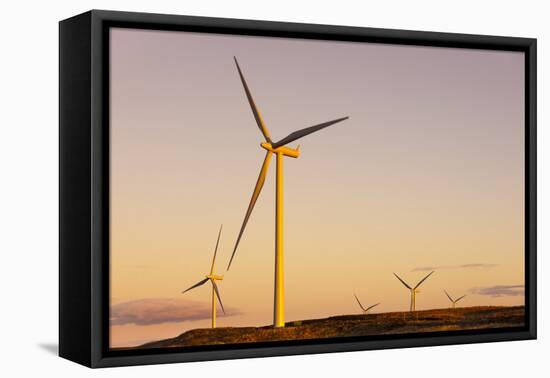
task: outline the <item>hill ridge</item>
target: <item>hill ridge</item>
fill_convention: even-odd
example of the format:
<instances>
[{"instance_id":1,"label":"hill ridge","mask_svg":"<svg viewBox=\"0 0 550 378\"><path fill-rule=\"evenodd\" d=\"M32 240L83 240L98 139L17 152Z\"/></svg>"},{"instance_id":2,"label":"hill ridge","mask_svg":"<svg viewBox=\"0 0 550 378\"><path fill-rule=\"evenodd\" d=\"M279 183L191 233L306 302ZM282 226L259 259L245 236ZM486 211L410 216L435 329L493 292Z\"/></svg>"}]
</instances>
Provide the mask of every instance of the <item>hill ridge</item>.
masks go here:
<instances>
[{"instance_id":1,"label":"hill ridge","mask_svg":"<svg viewBox=\"0 0 550 378\"><path fill-rule=\"evenodd\" d=\"M300 320L287 322L285 328L274 328L270 326L265 326L205 328L189 330L175 337L146 343L137 347L116 349L140 349L182 347L205 345L234 344L275 341L317 339L339 337L367 336L465 330L517 327L525 326L525 306L476 306L468 307L422 310L412 313L408 312L395 312L349 315L338 315L317 319Z\"/></svg>"}]
</instances>

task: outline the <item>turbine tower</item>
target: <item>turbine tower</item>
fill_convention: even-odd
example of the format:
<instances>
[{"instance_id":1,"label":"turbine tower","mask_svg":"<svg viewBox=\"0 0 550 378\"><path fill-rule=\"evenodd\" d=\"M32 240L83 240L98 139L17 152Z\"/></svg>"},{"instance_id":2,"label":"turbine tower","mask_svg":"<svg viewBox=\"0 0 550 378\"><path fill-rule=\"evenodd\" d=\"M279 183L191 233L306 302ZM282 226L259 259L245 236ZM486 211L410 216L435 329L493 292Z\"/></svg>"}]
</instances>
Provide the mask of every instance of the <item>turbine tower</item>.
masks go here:
<instances>
[{"instance_id":1,"label":"turbine tower","mask_svg":"<svg viewBox=\"0 0 550 378\"><path fill-rule=\"evenodd\" d=\"M182 292L182 294L195 288L203 285L208 281L210 281L212 285L212 307L211 311L212 323L212 328L216 328L216 308L217 310L216 301L216 297L225 315L225 312L216 281L220 281L223 280L223 276L216 275L212 272L214 272L214 267L219 243L223 225L220 228L217 240L213 257L211 267L209 274L205 276L205 278L189 288Z\"/></svg>"},{"instance_id":2,"label":"turbine tower","mask_svg":"<svg viewBox=\"0 0 550 378\"><path fill-rule=\"evenodd\" d=\"M234 58L237 69L247 98L256 122L265 140L260 146L267 151L251 198L227 268L229 270L245 228L256 202L263 187L272 155L276 154L276 198L275 231L275 267L274 322L274 327L284 327L285 323L284 318L284 274L283 265L284 261L283 250L283 163L284 157L298 158L300 154L299 146L295 149L286 147L286 145L310 134L337 123L348 119L348 117L344 117L298 130L290 134L284 138L276 142L272 141L270 134L262 118L250 91L236 58Z\"/></svg>"},{"instance_id":3,"label":"turbine tower","mask_svg":"<svg viewBox=\"0 0 550 378\"><path fill-rule=\"evenodd\" d=\"M446 291L445 289L444 291L445 293L448 298L452 303L452 308L454 309L456 307L456 303L465 297L467 296L465 295L464 295L456 299L456 300L451 297Z\"/></svg>"},{"instance_id":4,"label":"turbine tower","mask_svg":"<svg viewBox=\"0 0 550 378\"><path fill-rule=\"evenodd\" d=\"M420 292L418 289L421 284L431 275L435 272L433 271L430 273L421 280L420 280L416 286L412 287L408 285L405 281L400 278L397 274L393 273L398 280L408 289L409 289L411 294L410 311L412 312L416 311L416 294Z\"/></svg>"},{"instance_id":5,"label":"turbine tower","mask_svg":"<svg viewBox=\"0 0 550 378\"><path fill-rule=\"evenodd\" d=\"M363 306L360 301L356 294L354 294L356 300L358 304L363 312L363 314L367 314L371 309L379 305L381 303L377 303L366 308L364 307Z\"/></svg>"}]
</instances>

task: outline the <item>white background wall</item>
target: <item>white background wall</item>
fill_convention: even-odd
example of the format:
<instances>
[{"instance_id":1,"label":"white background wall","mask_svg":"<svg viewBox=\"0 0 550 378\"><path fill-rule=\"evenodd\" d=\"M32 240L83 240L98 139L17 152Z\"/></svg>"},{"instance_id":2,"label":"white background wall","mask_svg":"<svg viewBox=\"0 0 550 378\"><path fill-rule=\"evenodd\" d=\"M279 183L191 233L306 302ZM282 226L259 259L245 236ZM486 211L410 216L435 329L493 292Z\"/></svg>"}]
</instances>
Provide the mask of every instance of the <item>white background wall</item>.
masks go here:
<instances>
[{"instance_id":1,"label":"white background wall","mask_svg":"<svg viewBox=\"0 0 550 378\"><path fill-rule=\"evenodd\" d=\"M369 2L340 0L331 2L290 0L266 1L224 0L148 1L24 1L3 3L0 27L0 175L0 373L4 378L36 375L81 377L88 376L131 377L161 376L290 377L304 374L325 377L350 374L365 376L401 376L445 377L484 376L515 377L531 373L541 377L549 373L550 329L544 318L549 313L548 302L542 297L547 291L550 280L542 275L547 260L544 254L550 246L548 237L550 205L547 194L549 188L550 136L546 126L549 76L545 66L549 67L550 30L545 1L479 1L463 0L454 2L414 0ZM93 371L56 357L57 338L58 154L58 21L93 8L284 21L437 31L535 37L539 39L538 121L539 201L539 341L534 341L332 354L111 369Z\"/></svg>"}]
</instances>

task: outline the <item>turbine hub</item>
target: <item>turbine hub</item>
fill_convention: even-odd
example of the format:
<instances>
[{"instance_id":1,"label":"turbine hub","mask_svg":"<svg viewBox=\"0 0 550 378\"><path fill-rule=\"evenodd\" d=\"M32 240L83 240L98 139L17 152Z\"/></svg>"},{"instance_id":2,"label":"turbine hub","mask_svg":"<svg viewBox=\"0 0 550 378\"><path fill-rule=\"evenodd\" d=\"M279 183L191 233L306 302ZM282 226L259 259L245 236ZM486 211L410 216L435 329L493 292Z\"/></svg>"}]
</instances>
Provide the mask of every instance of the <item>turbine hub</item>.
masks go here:
<instances>
[{"instance_id":1,"label":"turbine hub","mask_svg":"<svg viewBox=\"0 0 550 378\"><path fill-rule=\"evenodd\" d=\"M280 153L286 156L294 158L299 158L300 154L299 148L295 149L290 148L285 146L281 146L274 149L271 144L272 143L263 142L265 143L261 143L261 147L273 153L279 154Z\"/></svg>"}]
</instances>

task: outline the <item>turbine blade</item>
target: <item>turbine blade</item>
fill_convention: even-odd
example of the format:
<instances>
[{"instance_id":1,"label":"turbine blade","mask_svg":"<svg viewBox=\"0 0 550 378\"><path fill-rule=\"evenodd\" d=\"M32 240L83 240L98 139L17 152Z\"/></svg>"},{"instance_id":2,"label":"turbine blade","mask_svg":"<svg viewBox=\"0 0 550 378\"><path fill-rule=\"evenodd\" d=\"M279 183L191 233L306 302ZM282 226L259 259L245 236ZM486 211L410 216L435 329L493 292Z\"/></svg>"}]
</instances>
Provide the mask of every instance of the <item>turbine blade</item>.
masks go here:
<instances>
[{"instance_id":1,"label":"turbine blade","mask_svg":"<svg viewBox=\"0 0 550 378\"><path fill-rule=\"evenodd\" d=\"M202 285L208 281L210 279L206 278L205 278L189 288L182 292L182 294L186 292Z\"/></svg>"},{"instance_id":2,"label":"turbine blade","mask_svg":"<svg viewBox=\"0 0 550 378\"><path fill-rule=\"evenodd\" d=\"M221 235L223 224L220 227L220 228L216 244L213 258L210 273L211 276L213 273L216 257L217 252Z\"/></svg>"},{"instance_id":3,"label":"turbine blade","mask_svg":"<svg viewBox=\"0 0 550 378\"><path fill-rule=\"evenodd\" d=\"M254 117L259 128L267 142L271 143L270 135L268 130L264 123L259 111L255 103L249 88L244 77L237 60L234 56L235 63L237 67L239 75L247 97L249 103L253 113Z\"/></svg>"},{"instance_id":4,"label":"turbine blade","mask_svg":"<svg viewBox=\"0 0 550 378\"><path fill-rule=\"evenodd\" d=\"M420 281L414 288L415 289L419 287L428 277L434 273L434 271L431 272Z\"/></svg>"},{"instance_id":5,"label":"turbine blade","mask_svg":"<svg viewBox=\"0 0 550 378\"><path fill-rule=\"evenodd\" d=\"M309 127L295 131L279 141L271 144L274 149L284 145L285 145L303 137L320 130L327 127L345 120L350 117L344 117L330 121Z\"/></svg>"},{"instance_id":6,"label":"turbine blade","mask_svg":"<svg viewBox=\"0 0 550 378\"><path fill-rule=\"evenodd\" d=\"M459 301L465 297L467 296L465 295L462 296L455 300L455 303Z\"/></svg>"},{"instance_id":7,"label":"turbine blade","mask_svg":"<svg viewBox=\"0 0 550 378\"><path fill-rule=\"evenodd\" d=\"M214 280L211 281L214 289L215 290L218 301L225 315L225 313L224 306L223 306L220 295L217 284L216 284Z\"/></svg>"},{"instance_id":8,"label":"turbine blade","mask_svg":"<svg viewBox=\"0 0 550 378\"><path fill-rule=\"evenodd\" d=\"M354 293L355 298L358 303L360 307L363 311L367 311L365 309L356 295Z\"/></svg>"},{"instance_id":9,"label":"turbine blade","mask_svg":"<svg viewBox=\"0 0 550 378\"><path fill-rule=\"evenodd\" d=\"M272 153L273 152L267 151L263 164L261 168L260 173L247 210L239 233L228 265L227 270L229 270L245 228L257 200L262 189L264 184Z\"/></svg>"},{"instance_id":10,"label":"turbine blade","mask_svg":"<svg viewBox=\"0 0 550 378\"><path fill-rule=\"evenodd\" d=\"M397 274L393 273L396 277L397 279L398 277L399 281L409 289L412 289L405 281L400 278Z\"/></svg>"},{"instance_id":11,"label":"turbine blade","mask_svg":"<svg viewBox=\"0 0 550 378\"><path fill-rule=\"evenodd\" d=\"M447 290L444 290L444 291L446 295L452 303L453 301L454 303L454 301L450 295L445 291Z\"/></svg>"},{"instance_id":12,"label":"turbine blade","mask_svg":"<svg viewBox=\"0 0 550 378\"><path fill-rule=\"evenodd\" d=\"M377 303L377 304L372 305L365 310L368 311L373 308L379 305L381 303Z\"/></svg>"}]
</instances>

